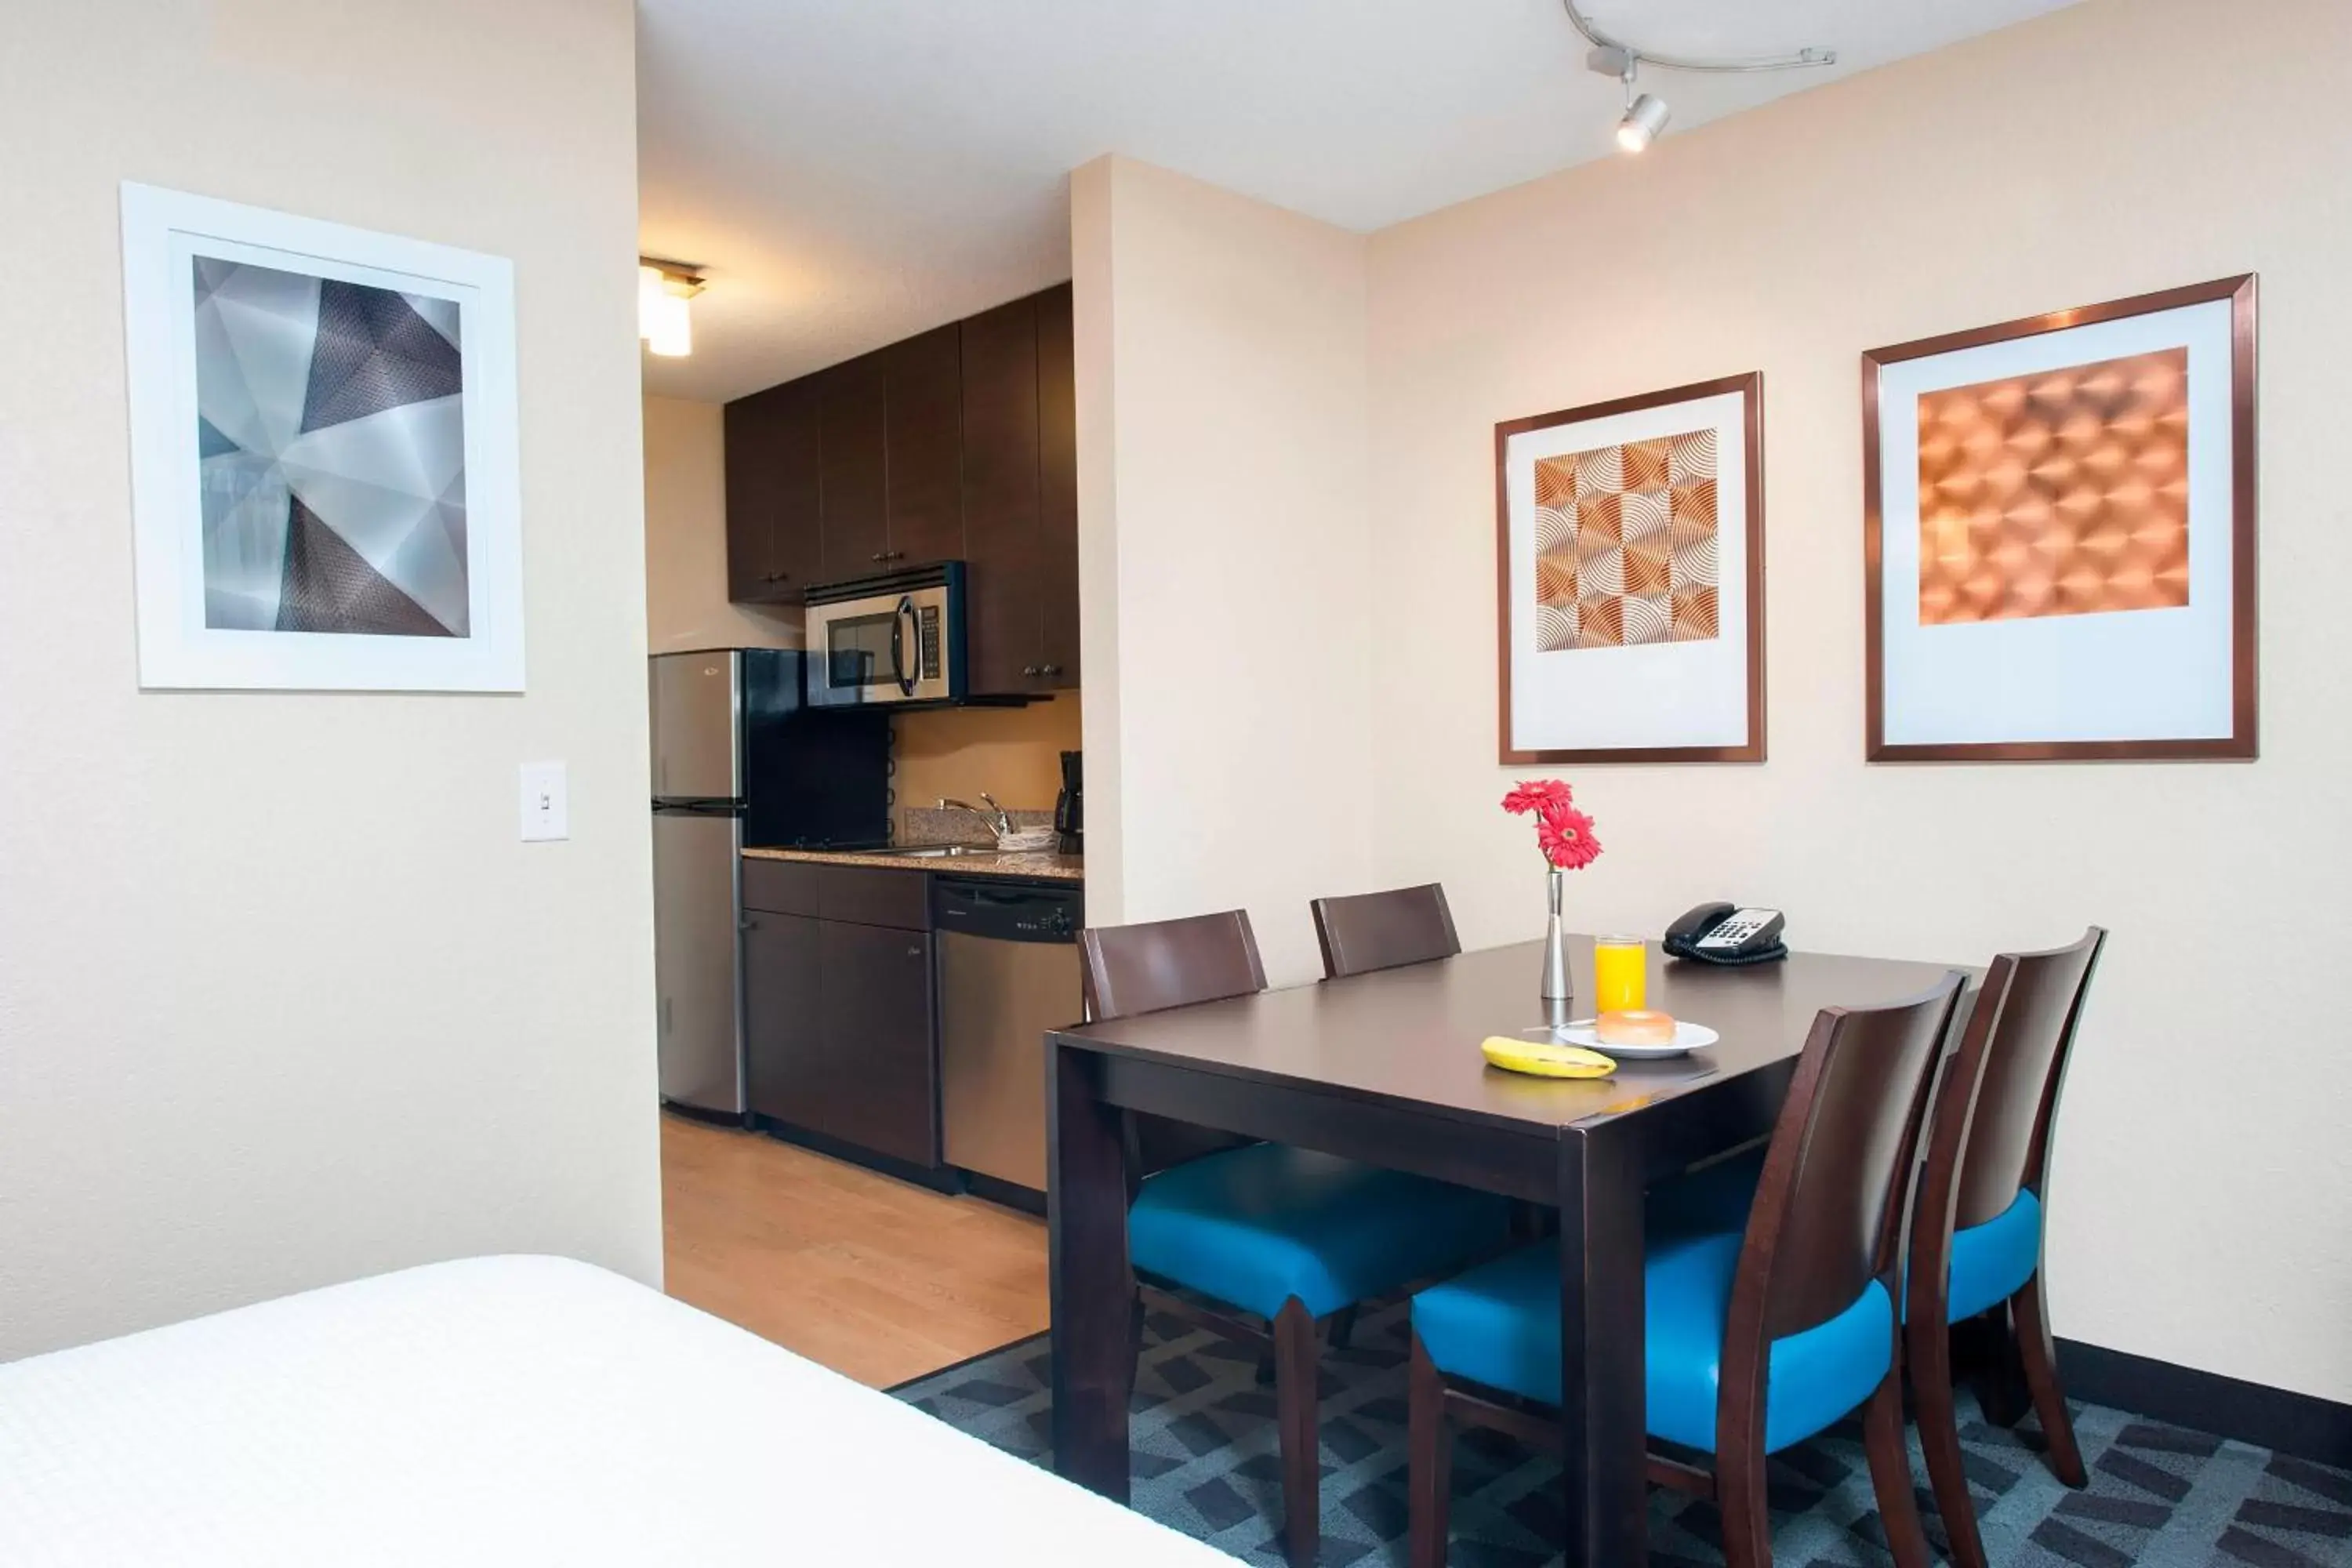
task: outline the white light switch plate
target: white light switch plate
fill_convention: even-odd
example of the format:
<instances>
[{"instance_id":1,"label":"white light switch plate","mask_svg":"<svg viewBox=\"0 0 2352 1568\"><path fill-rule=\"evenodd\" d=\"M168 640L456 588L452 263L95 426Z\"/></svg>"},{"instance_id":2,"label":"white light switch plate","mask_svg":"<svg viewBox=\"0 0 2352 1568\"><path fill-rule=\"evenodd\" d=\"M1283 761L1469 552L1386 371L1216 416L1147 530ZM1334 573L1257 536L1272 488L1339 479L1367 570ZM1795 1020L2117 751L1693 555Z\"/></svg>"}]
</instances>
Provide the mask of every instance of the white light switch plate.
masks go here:
<instances>
[{"instance_id":1,"label":"white light switch plate","mask_svg":"<svg viewBox=\"0 0 2352 1568\"><path fill-rule=\"evenodd\" d=\"M568 839L568 795L565 765L561 760L527 763L520 765L520 838L527 843Z\"/></svg>"}]
</instances>

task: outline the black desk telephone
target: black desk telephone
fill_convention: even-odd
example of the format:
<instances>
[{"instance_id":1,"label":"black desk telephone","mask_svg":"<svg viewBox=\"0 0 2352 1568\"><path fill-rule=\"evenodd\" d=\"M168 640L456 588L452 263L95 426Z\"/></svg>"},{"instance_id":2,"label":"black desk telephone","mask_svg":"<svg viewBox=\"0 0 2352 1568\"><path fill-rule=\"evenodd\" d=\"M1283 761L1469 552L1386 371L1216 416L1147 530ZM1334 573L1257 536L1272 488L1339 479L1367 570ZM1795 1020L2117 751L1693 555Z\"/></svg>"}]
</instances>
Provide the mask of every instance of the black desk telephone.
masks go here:
<instances>
[{"instance_id":1,"label":"black desk telephone","mask_svg":"<svg viewBox=\"0 0 2352 1568\"><path fill-rule=\"evenodd\" d=\"M1728 903L1709 903L1694 908L1669 927L1661 946L1673 956L1721 965L1746 965L1786 959L1789 951L1781 938L1786 920L1780 910L1762 908L1739 908Z\"/></svg>"}]
</instances>

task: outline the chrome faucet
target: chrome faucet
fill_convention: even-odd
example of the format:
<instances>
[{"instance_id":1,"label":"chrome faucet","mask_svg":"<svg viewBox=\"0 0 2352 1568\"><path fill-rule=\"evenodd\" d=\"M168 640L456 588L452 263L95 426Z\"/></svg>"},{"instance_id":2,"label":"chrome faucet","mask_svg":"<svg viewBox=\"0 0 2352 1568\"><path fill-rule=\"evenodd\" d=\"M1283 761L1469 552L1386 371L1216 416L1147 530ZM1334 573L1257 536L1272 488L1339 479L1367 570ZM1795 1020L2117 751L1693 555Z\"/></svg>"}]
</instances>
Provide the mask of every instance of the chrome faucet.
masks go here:
<instances>
[{"instance_id":1,"label":"chrome faucet","mask_svg":"<svg viewBox=\"0 0 2352 1568\"><path fill-rule=\"evenodd\" d=\"M1008 813L985 792L982 792L981 798L992 809L993 814L961 800L950 797L938 797L938 810L962 810L979 817L996 837L1009 837L1013 831Z\"/></svg>"}]
</instances>

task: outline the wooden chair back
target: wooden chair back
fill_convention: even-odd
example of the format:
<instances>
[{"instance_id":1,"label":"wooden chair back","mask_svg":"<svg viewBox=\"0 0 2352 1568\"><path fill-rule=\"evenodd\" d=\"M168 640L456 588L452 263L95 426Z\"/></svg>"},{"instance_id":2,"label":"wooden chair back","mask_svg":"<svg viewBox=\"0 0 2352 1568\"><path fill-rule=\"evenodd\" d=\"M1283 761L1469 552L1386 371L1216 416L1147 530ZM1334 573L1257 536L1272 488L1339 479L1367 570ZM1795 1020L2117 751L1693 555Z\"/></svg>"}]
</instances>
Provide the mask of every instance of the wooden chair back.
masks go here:
<instances>
[{"instance_id":1,"label":"wooden chair back","mask_svg":"<svg viewBox=\"0 0 2352 1568\"><path fill-rule=\"evenodd\" d=\"M1239 910L1213 914L1116 927L1087 928L1081 935L1085 996L1090 1018L1104 1020L1249 994L1265 989L1265 972L1247 912Z\"/></svg>"},{"instance_id":2,"label":"wooden chair back","mask_svg":"<svg viewBox=\"0 0 2352 1568\"><path fill-rule=\"evenodd\" d=\"M1878 1007L1823 1010L1807 1038L1767 1152L1735 1277L1724 1351L1722 1396L1727 1404L1745 1392L1759 1415L1769 1342L1816 1326L1846 1310L1874 1279L1899 1300L1901 1221L1931 1076L1963 981L1956 971L1920 998Z\"/></svg>"},{"instance_id":3,"label":"wooden chair back","mask_svg":"<svg viewBox=\"0 0 2352 1568\"><path fill-rule=\"evenodd\" d=\"M1316 899L1310 903L1328 979L1451 957L1461 952L1460 943L1442 885L1433 883L1359 895Z\"/></svg>"},{"instance_id":4,"label":"wooden chair back","mask_svg":"<svg viewBox=\"0 0 2352 1568\"><path fill-rule=\"evenodd\" d=\"M1914 1310L1942 1310L1954 1229L1987 1223L2007 1210L2022 1190L2043 1191L2052 1129L2080 1016L2107 932L2094 925L2073 945L2045 952L1998 955L1989 969L1962 1038L1946 1067L1929 1116L1927 1150L1912 1214L1910 1285Z\"/></svg>"},{"instance_id":5,"label":"wooden chair back","mask_svg":"<svg viewBox=\"0 0 2352 1568\"><path fill-rule=\"evenodd\" d=\"M1246 910L1239 910L1115 927L1088 928L1081 933L1083 994L1088 1018L1105 1020L1256 994L1266 987L1262 960ZM1130 1194L1143 1177L1206 1154L1248 1144L1255 1140L1140 1112L1130 1112L1123 1119Z\"/></svg>"}]
</instances>

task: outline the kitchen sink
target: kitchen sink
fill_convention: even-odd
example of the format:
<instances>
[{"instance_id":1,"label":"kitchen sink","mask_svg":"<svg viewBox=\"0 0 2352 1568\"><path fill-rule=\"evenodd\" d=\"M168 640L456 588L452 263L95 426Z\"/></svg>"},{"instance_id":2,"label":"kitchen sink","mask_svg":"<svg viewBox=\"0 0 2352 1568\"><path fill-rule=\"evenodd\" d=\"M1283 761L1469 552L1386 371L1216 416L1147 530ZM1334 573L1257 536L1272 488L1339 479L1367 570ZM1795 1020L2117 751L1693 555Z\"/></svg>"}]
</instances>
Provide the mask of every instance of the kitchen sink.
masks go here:
<instances>
[{"instance_id":1,"label":"kitchen sink","mask_svg":"<svg viewBox=\"0 0 2352 1568\"><path fill-rule=\"evenodd\" d=\"M995 857L999 852L992 845L950 844L882 847L857 851L856 853L883 857L926 859Z\"/></svg>"}]
</instances>

